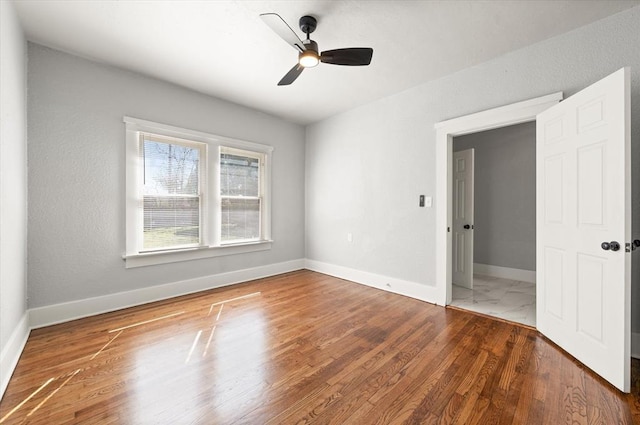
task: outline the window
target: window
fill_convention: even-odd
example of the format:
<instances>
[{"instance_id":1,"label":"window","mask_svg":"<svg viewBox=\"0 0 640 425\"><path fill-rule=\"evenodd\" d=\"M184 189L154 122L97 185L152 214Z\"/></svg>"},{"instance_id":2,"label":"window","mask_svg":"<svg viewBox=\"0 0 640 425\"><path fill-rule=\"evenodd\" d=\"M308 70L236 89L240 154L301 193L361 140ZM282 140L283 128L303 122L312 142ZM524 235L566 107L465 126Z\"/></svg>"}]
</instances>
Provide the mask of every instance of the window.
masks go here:
<instances>
[{"instance_id":1,"label":"window","mask_svg":"<svg viewBox=\"0 0 640 425\"><path fill-rule=\"evenodd\" d=\"M143 160L142 164L144 176L143 181L143 236L142 251L199 246L202 240L201 233L201 214L202 196L200 184L199 161L204 157L205 145L201 143L191 143L168 139L145 133L140 133L140 141Z\"/></svg>"},{"instance_id":2,"label":"window","mask_svg":"<svg viewBox=\"0 0 640 425\"><path fill-rule=\"evenodd\" d=\"M126 210L126 252L124 256L128 267L132 267L270 249L269 166L271 147L250 142L236 140L132 118L125 117L127 139Z\"/></svg>"},{"instance_id":3,"label":"window","mask_svg":"<svg viewBox=\"0 0 640 425\"><path fill-rule=\"evenodd\" d=\"M220 151L220 177L221 215L221 243L258 240L260 236L261 189L260 168L261 156L251 152L222 147Z\"/></svg>"}]
</instances>

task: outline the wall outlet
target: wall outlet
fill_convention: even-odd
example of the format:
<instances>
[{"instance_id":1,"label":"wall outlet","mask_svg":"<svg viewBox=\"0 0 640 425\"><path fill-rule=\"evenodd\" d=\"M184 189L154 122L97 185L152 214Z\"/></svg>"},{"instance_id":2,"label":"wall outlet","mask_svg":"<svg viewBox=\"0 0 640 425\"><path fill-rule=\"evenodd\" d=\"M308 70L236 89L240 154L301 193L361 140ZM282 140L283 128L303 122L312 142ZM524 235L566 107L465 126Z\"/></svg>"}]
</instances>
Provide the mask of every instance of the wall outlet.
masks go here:
<instances>
[{"instance_id":1,"label":"wall outlet","mask_svg":"<svg viewBox=\"0 0 640 425\"><path fill-rule=\"evenodd\" d=\"M353 237L352 233L347 233L347 240L349 243L353 242Z\"/></svg>"}]
</instances>

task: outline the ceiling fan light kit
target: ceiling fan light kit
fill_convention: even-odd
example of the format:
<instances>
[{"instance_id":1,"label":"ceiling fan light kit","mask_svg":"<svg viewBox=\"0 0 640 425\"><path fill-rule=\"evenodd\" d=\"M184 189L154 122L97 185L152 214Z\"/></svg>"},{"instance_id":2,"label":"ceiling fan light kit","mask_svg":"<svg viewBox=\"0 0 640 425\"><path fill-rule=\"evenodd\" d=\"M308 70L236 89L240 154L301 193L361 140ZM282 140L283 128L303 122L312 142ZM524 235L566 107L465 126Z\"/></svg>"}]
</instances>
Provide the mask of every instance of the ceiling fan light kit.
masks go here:
<instances>
[{"instance_id":1,"label":"ceiling fan light kit","mask_svg":"<svg viewBox=\"0 0 640 425\"><path fill-rule=\"evenodd\" d=\"M318 65L320 61L320 55L318 54L318 50L317 43L312 40L305 40L304 45L307 49L304 51L299 53L299 58L298 63L305 68L314 67Z\"/></svg>"},{"instance_id":2,"label":"ceiling fan light kit","mask_svg":"<svg viewBox=\"0 0 640 425\"><path fill-rule=\"evenodd\" d=\"M260 14L263 21L278 35L288 44L295 48L299 53L298 58L298 62L280 81L278 85L289 85L295 81L305 68L315 67L321 62L329 64L349 66L365 66L370 64L374 50L370 48L348 48L336 49L325 51L319 54L318 44L313 40L311 40L309 35L314 32L317 26L317 21L314 17L306 15L300 18L299 22L299 26L302 32L306 33L306 40L302 41L285 21L278 15L274 13Z\"/></svg>"}]
</instances>

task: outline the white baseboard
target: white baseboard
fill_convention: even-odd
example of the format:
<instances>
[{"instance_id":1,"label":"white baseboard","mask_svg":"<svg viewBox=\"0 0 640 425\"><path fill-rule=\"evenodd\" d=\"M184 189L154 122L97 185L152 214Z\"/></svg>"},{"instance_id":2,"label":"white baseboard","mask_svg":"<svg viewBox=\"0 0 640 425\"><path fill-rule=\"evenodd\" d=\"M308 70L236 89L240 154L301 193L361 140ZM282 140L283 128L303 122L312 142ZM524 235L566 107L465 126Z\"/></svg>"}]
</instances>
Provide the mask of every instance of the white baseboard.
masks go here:
<instances>
[{"instance_id":1,"label":"white baseboard","mask_svg":"<svg viewBox=\"0 0 640 425\"><path fill-rule=\"evenodd\" d=\"M306 269L340 278L379 289L413 298L431 303L436 304L437 296L436 287L377 274L354 269L342 266L307 259L305 262Z\"/></svg>"},{"instance_id":2,"label":"white baseboard","mask_svg":"<svg viewBox=\"0 0 640 425\"><path fill-rule=\"evenodd\" d=\"M474 263L473 268L474 274L478 274L488 276L501 278L525 282L536 283L536 272L534 271L510 268L498 266Z\"/></svg>"},{"instance_id":3,"label":"white baseboard","mask_svg":"<svg viewBox=\"0 0 640 425\"><path fill-rule=\"evenodd\" d=\"M307 259L304 268L379 289L407 296L435 304L436 294L435 287L419 284L414 282L406 281L336 265ZM478 264L474 264L474 267L480 266L480 270L474 268L474 272L485 275L535 283L535 272L531 271ZM632 332L631 337L631 357L640 359L640 333ZM486 273L487 270L492 273Z\"/></svg>"},{"instance_id":4,"label":"white baseboard","mask_svg":"<svg viewBox=\"0 0 640 425\"><path fill-rule=\"evenodd\" d=\"M638 359L640 359L640 333L635 332L631 332L631 357Z\"/></svg>"},{"instance_id":5,"label":"white baseboard","mask_svg":"<svg viewBox=\"0 0 640 425\"><path fill-rule=\"evenodd\" d=\"M304 269L305 259L299 259L290 261L202 277L134 290L97 297L30 309L29 314L29 321L32 329L38 328L90 316L183 295L266 277L302 269Z\"/></svg>"},{"instance_id":6,"label":"white baseboard","mask_svg":"<svg viewBox=\"0 0 640 425\"><path fill-rule=\"evenodd\" d=\"M6 345L0 354L0 399L2 398L15 368L21 355L28 338L30 332L29 325L29 316L27 311L25 313L16 327L13 331Z\"/></svg>"},{"instance_id":7,"label":"white baseboard","mask_svg":"<svg viewBox=\"0 0 640 425\"><path fill-rule=\"evenodd\" d=\"M438 297L436 287L313 260L300 259L280 263L203 277L120 293L32 309L25 314L14 330L7 344L0 354L0 399L4 393L26 343L31 329L37 328L63 322L173 297L298 270L305 268L311 270L390 292L410 297L435 304ZM516 270L516 274L509 274L506 278L527 281L526 273L532 274L535 282L535 272L476 264L475 266L488 267L490 272L504 273L499 269ZM631 353L633 358L640 358L640 333L631 333ZM525 272L525 278L517 272Z\"/></svg>"}]
</instances>

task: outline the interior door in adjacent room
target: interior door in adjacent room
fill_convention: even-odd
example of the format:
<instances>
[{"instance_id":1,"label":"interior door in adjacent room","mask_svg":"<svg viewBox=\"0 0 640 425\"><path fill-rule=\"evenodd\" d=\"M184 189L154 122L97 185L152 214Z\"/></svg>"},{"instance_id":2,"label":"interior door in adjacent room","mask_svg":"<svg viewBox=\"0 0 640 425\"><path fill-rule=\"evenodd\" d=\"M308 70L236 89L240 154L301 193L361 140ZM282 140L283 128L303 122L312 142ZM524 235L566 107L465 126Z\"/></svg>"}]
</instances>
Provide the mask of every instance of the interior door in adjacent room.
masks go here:
<instances>
[{"instance_id":1,"label":"interior door in adjacent room","mask_svg":"<svg viewBox=\"0 0 640 425\"><path fill-rule=\"evenodd\" d=\"M452 195L453 209L452 232L452 283L469 289L473 289L473 238L474 230L473 226L474 208L474 148L453 153L453 176Z\"/></svg>"},{"instance_id":2,"label":"interior door in adjacent room","mask_svg":"<svg viewBox=\"0 0 640 425\"><path fill-rule=\"evenodd\" d=\"M630 391L630 255L627 243L631 242L630 196L630 70L625 67L541 113L537 118L537 328L545 335L598 374L624 392Z\"/></svg>"}]
</instances>

